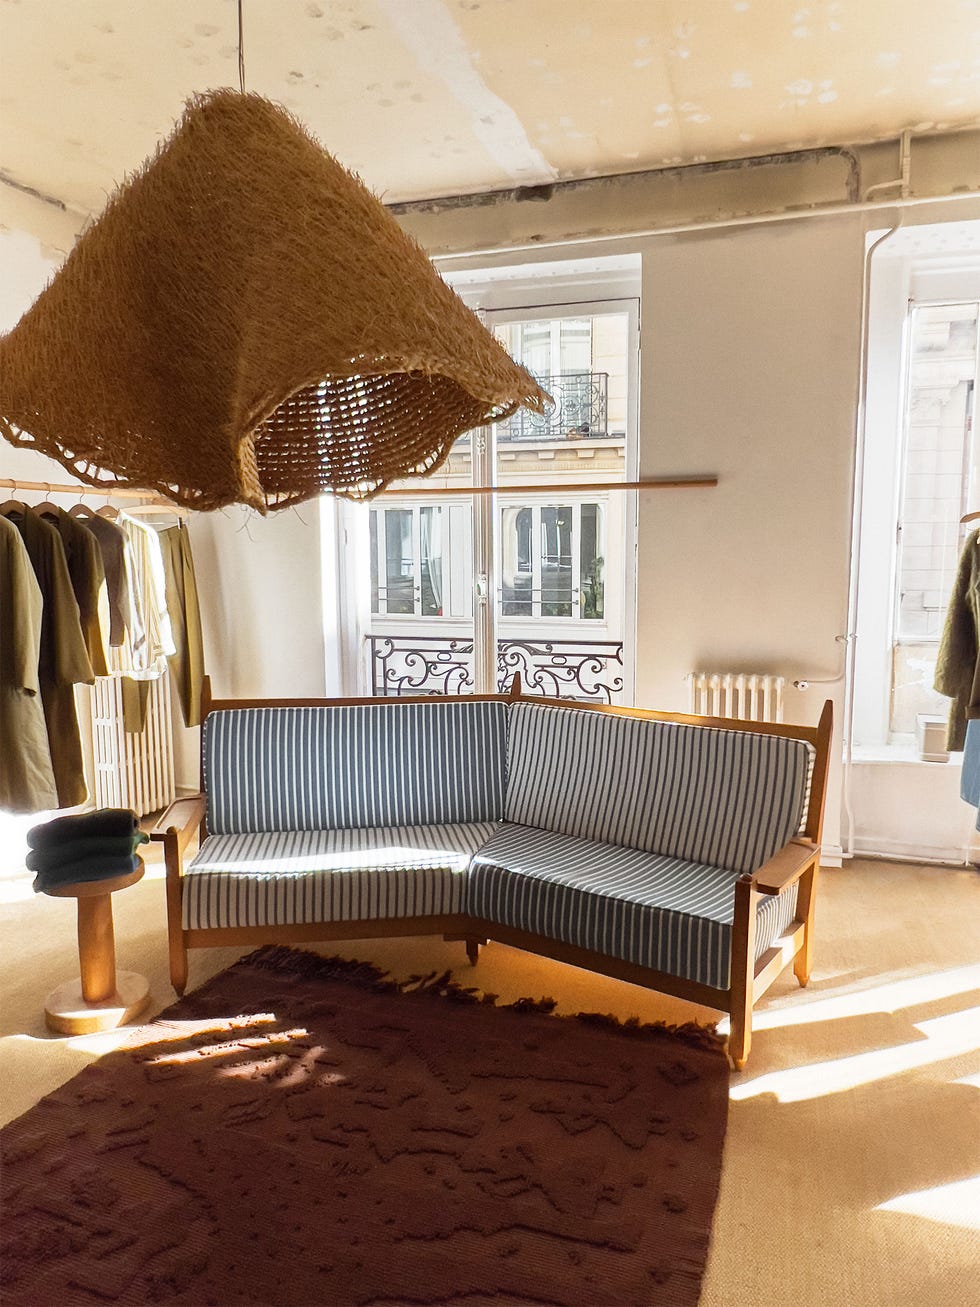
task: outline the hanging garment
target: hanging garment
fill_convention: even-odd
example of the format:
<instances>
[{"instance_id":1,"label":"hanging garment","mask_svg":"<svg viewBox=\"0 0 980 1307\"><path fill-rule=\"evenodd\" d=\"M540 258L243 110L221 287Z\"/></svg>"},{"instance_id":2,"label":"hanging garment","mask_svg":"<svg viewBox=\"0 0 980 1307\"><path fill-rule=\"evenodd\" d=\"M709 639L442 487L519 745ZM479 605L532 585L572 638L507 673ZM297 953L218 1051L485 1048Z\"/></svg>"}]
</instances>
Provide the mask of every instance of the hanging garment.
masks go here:
<instances>
[{"instance_id":1,"label":"hanging garment","mask_svg":"<svg viewBox=\"0 0 980 1307\"><path fill-rule=\"evenodd\" d=\"M140 619L135 609L132 591L131 575L135 565L131 556L132 551L125 533L115 522L98 514L80 520L85 529L91 533L99 544L105 570L109 608L109 646L118 648L123 645L127 631L131 632L135 644L143 640L140 631Z\"/></svg>"},{"instance_id":2,"label":"hanging garment","mask_svg":"<svg viewBox=\"0 0 980 1307\"><path fill-rule=\"evenodd\" d=\"M977 811L977 829L980 830L980 719L971 719L967 725L961 775L961 798Z\"/></svg>"},{"instance_id":3,"label":"hanging garment","mask_svg":"<svg viewBox=\"0 0 980 1307\"><path fill-rule=\"evenodd\" d=\"M40 691L39 666L42 613L42 595L25 546L17 527L0 515L0 809L22 813L53 809L59 805Z\"/></svg>"},{"instance_id":4,"label":"hanging garment","mask_svg":"<svg viewBox=\"0 0 980 1307\"><path fill-rule=\"evenodd\" d=\"M166 601L176 651L169 660L172 677L180 700L185 725L189 727L200 725L200 711L204 672L203 640L198 593L189 533L185 525L160 530L159 538L164 564Z\"/></svg>"},{"instance_id":5,"label":"hanging garment","mask_svg":"<svg viewBox=\"0 0 980 1307\"><path fill-rule=\"evenodd\" d=\"M42 518L55 527L61 537L73 591L78 605L82 632L92 669L96 677L109 675L106 650L109 625L109 615L105 568L99 543L80 521L59 507L53 514L46 511L41 514Z\"/></svg>"},{"instance_id":6,"label":"hanging garment","mask_svg":"<svg viewBox=\"0 0 980 1307\"><path fill-rule=\"evenodd\" d=\"M124 728L131 733L141 732L145 726L149 699L149 683L168 672L168 658L176 652L167 604L165 574L161 546L156 530L120 512L117 523L126 536L131 564L130 582L134 605L139 618L138 629L127 631L122 647L110 650L110 671L123 677L122 691Z\"/></svg>"},{"instance_id":7,"label":"hanging garment","mask_svg":"<svg viewBox=\"0 0 980 1307\"><path fill-rule=\"evenodd\" d=\"M61 538L56 529L28 508L7 514L23 539L42 597L41 633L38 675L59 807L76 806L87 798L80 738L73 686L79 683L92 684L95 680L86 649Z\"/></svg>"},{"instance_id":8,"label":"hanging garment","mask_svg":"<svg viewBox=\"0 0 980 1307\"><path fill-rule=\"evenodd\" d=\"M938 692L952 699L947 736L947 747L952 751L963 751L968 720L980 718L980 543L980 530L975 530L967 538L959 561L937 659L934 687Z\"/></svg>"}]
</instances>

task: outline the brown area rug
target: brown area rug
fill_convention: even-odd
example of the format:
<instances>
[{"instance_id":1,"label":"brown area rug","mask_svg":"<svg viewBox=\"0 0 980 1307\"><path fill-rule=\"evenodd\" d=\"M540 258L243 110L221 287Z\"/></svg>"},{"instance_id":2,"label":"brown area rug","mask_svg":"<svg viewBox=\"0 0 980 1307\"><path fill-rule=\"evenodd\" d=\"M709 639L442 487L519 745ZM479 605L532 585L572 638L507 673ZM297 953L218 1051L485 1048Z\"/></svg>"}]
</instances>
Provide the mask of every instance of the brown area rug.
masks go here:
<instances>
[{"instance_id":1,"label":"brown area rug","mask_svg":"<svg viewBox=\"0 0 980 1307\"><path fill-rule=\"evenodd\" d=\"M523 1000L509 1008L436 975L397 985L366 965L269 947L251 955L189 995L3 1130L2 1301L8 1306L169 1303L360 1307L433 1304L557 1307L676 1307L697 1303L717 1192L727 1111L728 1071L720 1040L702 1028L620 1025L610 1017L551 1017L552 1000Z\"/></svg>"}]
</instances>

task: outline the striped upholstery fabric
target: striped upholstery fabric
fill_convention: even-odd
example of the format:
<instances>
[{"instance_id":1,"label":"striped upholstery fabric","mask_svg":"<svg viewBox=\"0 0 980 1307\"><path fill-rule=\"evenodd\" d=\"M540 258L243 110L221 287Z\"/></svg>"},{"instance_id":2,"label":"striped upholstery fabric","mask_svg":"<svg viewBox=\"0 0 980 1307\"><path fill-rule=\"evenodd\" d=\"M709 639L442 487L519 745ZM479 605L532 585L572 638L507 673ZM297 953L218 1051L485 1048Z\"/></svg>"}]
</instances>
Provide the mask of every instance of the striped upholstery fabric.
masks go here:
<instances>
[{"instance_id":1,"label":"striped upholstery fabric","mask_svg":"<svg viewBox=\"0 0 980 1307\"><path fill-rule=\"evenodd\" d=\"M724 990L730 985L731 928L737 872L668 856L507 823L501 825L474 859L468 878L466 908L470 916L527 931ZM761 896L756 927L756 958L764 952L794 918L797 894L795 885L781 896Z\"/></svg>"},{"instance_id":2,"label":"striped upholstery fabric","mask_svg":"<svg viewBox=\"0 0 980 1307\"><path fill-rule=\"evenodd\" d=\"M504 702L442 701L422 704L388 703L302 708L257 708L217 710L206 718L204 734L205 789L208 795L208 829L211 834L404 826L495 821L501 818L505 782L507 706Z\"/></svg>"},{"instance_id":3,"label":"striped upholstery fabric","mask_svg":"<svg viewBox=\"0 0 980 1307\"><path fill-rule=\"evenodd\" d=\"M811 751L807 743L767 734L692 726L516 702L511 708L507 788L504 815L507 822L737 871L755 871L797 832L804 806Z\"/></svg>"},{"instance_id":4,"label":"striped upholstery fabric","mask_svg":"<svg viewBox=\"0 0 980 1307\"><path fill-rule=\"evenodd\" d=\"M185 871L183 886L183 929L197 929L383 919L450 914L463 912L466 872L473 854L493 833L492 822L404 828L210 835Z\"/></svg>"}]
</instances>

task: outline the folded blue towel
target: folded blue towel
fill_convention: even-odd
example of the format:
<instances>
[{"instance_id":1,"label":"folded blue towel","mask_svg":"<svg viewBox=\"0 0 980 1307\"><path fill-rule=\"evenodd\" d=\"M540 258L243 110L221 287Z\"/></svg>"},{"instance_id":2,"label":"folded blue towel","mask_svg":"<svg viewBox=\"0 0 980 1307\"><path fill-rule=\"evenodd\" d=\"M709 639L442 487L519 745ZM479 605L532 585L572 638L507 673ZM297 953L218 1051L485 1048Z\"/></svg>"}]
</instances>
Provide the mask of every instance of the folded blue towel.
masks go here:
<instances>
[{"instance_id":1,"label":"folded blue towel","mask_svg":"<svg viewBox=\"0 0 980 1307\"><path fill-rule=\"evenodd\" d=\"M27 843L33 849L48 849L60 843L70 842L81 838L114 837L134 834L139 828L138 819L134 811L114 808L102 808L89 813L58 818L34 827L27 833Z\"/></svg>"},{"instance_id":2,"label":"folded blue towel","mask_svg":"<svg viewBox=\"0 0 980 1307\"><path fill-rule=\"evenodd\" d=\"M34 893L44 893L51 888L70 884L111 879L128 874L136 870L140 864L139 856L131 855L100 856L80 859L37 874L33 883Z\"/></svg>"},{"instance_id":3,"label":"folded blue towel","mask_svg":"<svg viewBox=\"0 0 980 1307\"><path fill-rule=\"evenodd\" d=\"M51 872L65 864L101 858L130 857L140 845L149 841L149 837L143 830L125 835L76 839L29 852L25 859L26 867L36 872Z\"/></svg>"}]
</instances>

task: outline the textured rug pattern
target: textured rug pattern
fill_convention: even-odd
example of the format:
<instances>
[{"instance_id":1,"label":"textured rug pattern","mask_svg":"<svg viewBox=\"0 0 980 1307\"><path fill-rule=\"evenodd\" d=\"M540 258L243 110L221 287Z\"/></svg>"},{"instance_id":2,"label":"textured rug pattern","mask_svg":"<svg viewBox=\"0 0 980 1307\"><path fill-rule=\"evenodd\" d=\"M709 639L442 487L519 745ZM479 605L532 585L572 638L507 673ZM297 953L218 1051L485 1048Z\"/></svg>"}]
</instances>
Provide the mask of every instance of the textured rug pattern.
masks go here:
<instances>
[{"instance_id":1,"label":"textured rug pattern","mask_svg":"<svg viewBox=\"0 0 980 1307\"><path fill-rule=\"evenodd\" d=\"M2 1300L7 1304L337 1304L346 1307L471 1304L615 1307L697 1304L709 1239L727 1112L728 1071L720 1043L703 1029L620 1025L605 1017L550 1017L550 1000L495 1007L492 999L433 976L397 986L367 966L281 949L263 949L221 974L135 1033L128 1047L99 1060L3 1130Z\"/></svg>"}]
</instances>

